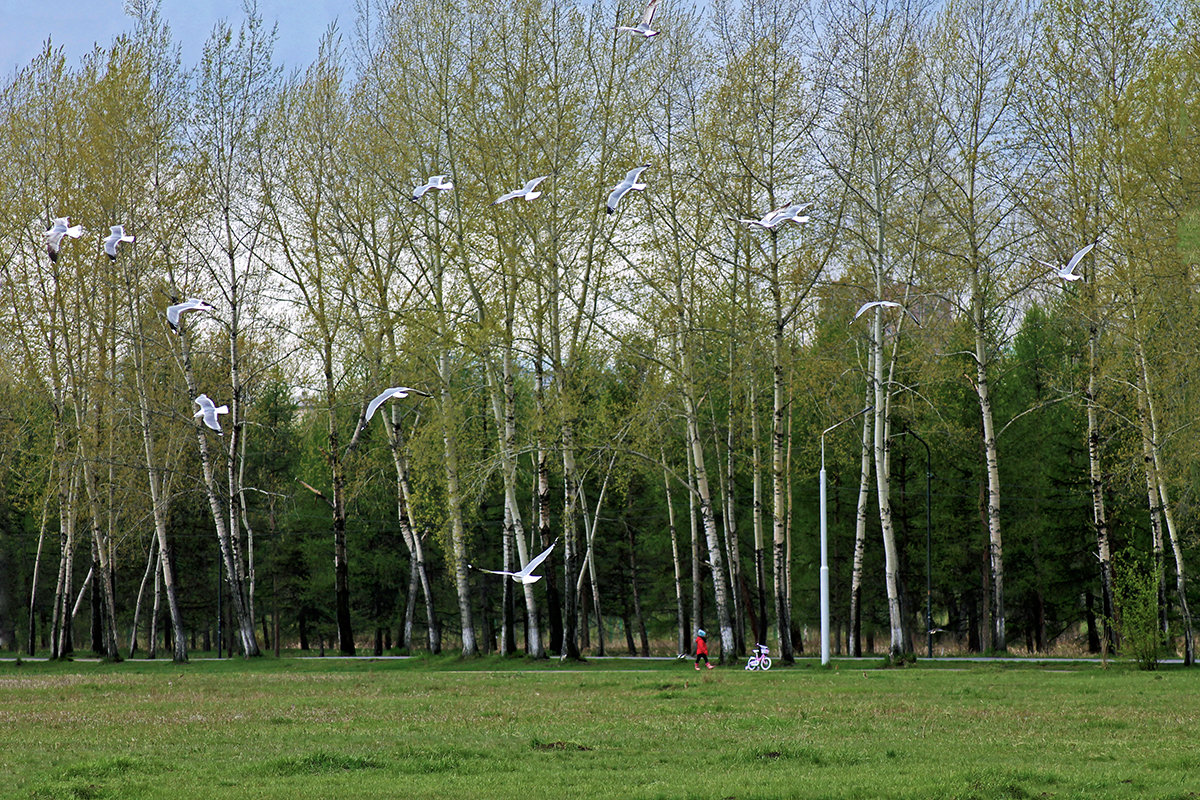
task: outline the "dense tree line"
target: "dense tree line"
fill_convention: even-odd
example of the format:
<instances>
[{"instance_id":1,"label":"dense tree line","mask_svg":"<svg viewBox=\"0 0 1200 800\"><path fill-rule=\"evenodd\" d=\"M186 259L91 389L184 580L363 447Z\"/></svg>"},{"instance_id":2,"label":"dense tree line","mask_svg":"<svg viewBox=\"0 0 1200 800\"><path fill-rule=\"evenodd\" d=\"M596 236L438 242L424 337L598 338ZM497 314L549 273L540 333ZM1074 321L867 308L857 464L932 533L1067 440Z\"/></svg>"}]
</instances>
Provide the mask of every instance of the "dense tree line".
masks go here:
<instances>
[{"instance_id":1,"label":"dense tree line","mask_svg":"<svg viewBox=\"0 0 1200 800\"><path fill-rule=\"evenodd\" d=\"M709 627L725 660L767 640L785 662L818 648L818 468L829 474L829 558L835 652L904 655L924 647L1044 651L1067 640L1098 650L1119 642L1121 570L1152 571L1161 631L1192 661L1197 473L1196 128L1200 4L990 0L717 0L697 10L662 0L649 38L613 28L637 22L644 8L615 0L362 3L352 34L331 28L308 67L288 73L273 61L274 32L249 2L240 21L216 25L197 64L185 65L155 0L130 0L130 31L72 66L52 43L0 89L0 647L67 656L87 645L108 657L218 647L251 656L275 646L523 652L540 657L689 649L692 630ZM516 570L550 547L541 582L522 585L473 568ZM44 230L62 216L86 231L49 254ZM612 187L640 164L644 186L605 208ZM98 238L118 223L137 238L109 257ZM227 408L216 431L195 415L201 393ZM189 297L211 305L168 322L164 309ZM540 198L494 201L540 175ZM370 399L395 386L417 389L366 413ZM1069 282L1053 268L1093 242ZM438 174L453 188L414 189Z\"/></svg>"}]
</instances>

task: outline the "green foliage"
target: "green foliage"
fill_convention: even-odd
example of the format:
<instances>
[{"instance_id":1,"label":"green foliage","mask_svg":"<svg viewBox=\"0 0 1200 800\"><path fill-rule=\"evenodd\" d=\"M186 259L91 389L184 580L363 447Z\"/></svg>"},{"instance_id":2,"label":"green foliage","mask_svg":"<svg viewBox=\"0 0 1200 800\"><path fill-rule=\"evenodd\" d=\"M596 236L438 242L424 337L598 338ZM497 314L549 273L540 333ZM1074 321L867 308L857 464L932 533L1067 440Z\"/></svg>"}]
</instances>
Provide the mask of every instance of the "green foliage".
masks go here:
<instances>
[{"instance_id":1,"label":"green foliage","mask_svg":"<svg viewBox=\"0 0 1200 800\"><path fill-rule=\"evenodd\" d=\"M1160 653L1167 640L1160 626L1158 608L1158 586L1155 574L1145 558L1132 550L1126 549L1113 558L1115 615L1114 626L1120 637L1119 649L1122 654L1133 658L1142 670L1155 670L1158 666Z\"/></svg>"},{"instance_id":2,"label":"green foliage","mask_svg":"<svg viewBox=\"0 0 1200 800\"><path fill-rule=\"evenodd\" d=\"M162 486L186 629L201 636L215 628L219 567L181 369L181 340L161 320L165 295L196 293L220 307L189 328L195 382L215 397L230 394L234 351L241 369L248 527L253 528L259 614L279 609L283 641L332 639L331 461L353 436L365 396L399 381L435 392L401 419L412 482L411 520L424 541L438 616L454 615L451 531L460 523L467 561L500 563L504 504L487 363L512 353L516 398L517 503L531 528L537 446L550 454L550 530L560 533L565 502L562 446L568 426L589 503L608 477L594 557L606 620L630 627L634 571L651 635L672 629L675 599L665 492L672 493L685 560L689 525L684 486L663 487L660 453L675 475L686 475L680 394L694 391L716 515L735 524L749 594L751 523L769 516L773 366L784 378L791 582L798 628L817 620L817 475L821 430L863 407L866 327L850 317L877 289L911 295L922 327L888 325L887 349L893 348L891 471L902 616L919 648L925 578L946 640L978 650L989 606L973 327L982 325L997 423L1009 638L1041 651L1075 632L1098 585L1084 409L1089 328L1098 330L1098 447L1114 542L1147 549L1134 342L1145 348L1160 424L1163 470L1183 531L1195 529L1198 486L1195 270L1200 239L1195 202L1196 11L1122 0L1104 7L1052 0L1031 16L1017 3L946 3L935 21L907 2L876 20L865 6L755 0L669 9L667 35L648 43L613 34L610 3L484 3L465 17L457 0L428 3L362 4L361 37L343 50L327 39L312 66L285 81L271 56L274 33L257 12L217 28L194 69L185 68L151 3L136 3L137 29L70 66L51 48L0 86L0 220L13 235L0 261L0 578L15 619L30 591L43 509L47 520L34 625L46 629L62 519L89 529L78 465L96 467L101 528L113 533L119 627L129 629L148 550L150 512L138 413L144 390L153 460L169 467ZM408 556L399 535L393 456L378 417L343 461L353 625L394 632L408 597ZM854 423L827 437L834 628L844 630L857 508L860 428ZM68 212L92 230L121 221L140 238L113 266L79 241L50 266L39 224ZM864 623L868 633L888 624L875 493L867 502ZM1085 284L1048 287L1033 260L1098 237ZM816 200L809 226L766 233L729 222L784 200ZM600 188L632 164L649 162L649 187L606 216ZM491 199L535 174L553 174L539 203L491 206ZM471 575L467 598L488 622L500 616L498 580ZM932 567L925 574L925 452L909 430L932 445ZM948 793L1006 792L1008 775L979 774ZM413 203L411 185L437 171L457 185ZM787 311L779 364L772 365L772 311ZM545 370L546 409L535 411L534 358ZM449 508L448 437L462 484ZM80 534L75 587L91 566ZM693 363L687 376L671 351L679 341ZM229 475L229 455L214 446L215 472ZM1196 563L1195 537L1181 543L1186 569ZM980 318L965 301L979 277ZM751 504L755 477L765 478L761 508ZM536 594L565 580L554 567ZM234 290L242 315L231 340Z\"/></svg>"}]
</instances>

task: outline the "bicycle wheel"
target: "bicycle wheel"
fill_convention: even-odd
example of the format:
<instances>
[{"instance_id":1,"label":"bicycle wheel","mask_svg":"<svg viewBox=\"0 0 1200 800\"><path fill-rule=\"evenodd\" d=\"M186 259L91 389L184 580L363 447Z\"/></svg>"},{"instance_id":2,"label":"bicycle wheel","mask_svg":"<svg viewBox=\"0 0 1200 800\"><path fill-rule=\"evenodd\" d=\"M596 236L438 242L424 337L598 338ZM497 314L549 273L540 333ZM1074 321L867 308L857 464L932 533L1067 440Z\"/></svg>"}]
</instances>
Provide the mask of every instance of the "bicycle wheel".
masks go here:
<instances>
[{"instance_id":1,"label":"bicycle wheel","mask_svg":"<svg viewBox=\"0 0 1200 800\"><path fill-rule=\"evenodd\" d=\"M771 669L771 659L765 656L760 659L759 664L759 668L765 671Z\"/></svg>"}]
</instances>

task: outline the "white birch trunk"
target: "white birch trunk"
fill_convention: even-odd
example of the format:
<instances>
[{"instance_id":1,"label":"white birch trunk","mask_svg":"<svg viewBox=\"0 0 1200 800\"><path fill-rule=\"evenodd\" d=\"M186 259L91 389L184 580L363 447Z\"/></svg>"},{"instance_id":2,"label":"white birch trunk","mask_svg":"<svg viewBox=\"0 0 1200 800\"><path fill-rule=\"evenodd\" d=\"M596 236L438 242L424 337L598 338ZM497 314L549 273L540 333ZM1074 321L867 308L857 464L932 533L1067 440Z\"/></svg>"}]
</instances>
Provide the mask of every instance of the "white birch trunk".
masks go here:
<instances>
[{"instance_id":1,"label":"white birch trunk","mask_svg":"<svg viewBox=\"0 0 1200 800\"><path fill-rule=\"evenodd\" d=\"M448 512L451 529L451 540L454 578L462 632L462 655L473 656L479 654L470 599L468 564L465 547L465 533L462 511L462 498L458 475L457 440L454 430L456 419L454 399L450 387L451 375L446 323L444 318L441 323L443 340L438 360L439 374L441 381L441 418Z\"/></svg>"},{"instance_id":2,"label":"white birch trunk","mask_svg":"<svg viewBox=\"0 0 1200 800\"><path fill-rule=\"evenodd\" d=\"M758 398L753 384L749 391L749 401L751 420L752 456L752 522L755 552L755 575L759 628L756 632L756 644L766 643L769 633L769 620L767 612L767 581L765 571L765 551L763 517L762 480L762 455L759 440L759 428L756 404Z\"/></svg>"},{"instance_id":3,"label":"white birch trunk","mask_svg":"<svg viewBox=\"0 0 1200 800\"><path fill-rule=\"evenodd\" d=\"M862 632L861 628L863 575L867 524L869 508L870 485L874 416L870 414L863 415L860 449L860 476L856 510L855 539L853 553L850 600L850 632L848 646L848 653L854 657L862 657ZM867 405L871 403L873 387L868 386L867 395Z\"/></svg>"},{"instance_id":4,"label":"white birch trunk","mask_svg":"<svg viewBox=\"0 0 1200 800\"><path fill-rule=\"evenodd\" d=\"M523 568L530 558L525 529L517 496L517 469L515 391L512 367L511 332L510 328L502 357L502 373L500 382L496 380L494 367L489 364L488 373L492 407L499 436L499 449L505 500L505 513L511 524L520 567ZM535 658L544 658L546 654L540 635L540 623L538 607L532 584L522 584L525 605L527 638L526 649Z\"/></svg>"},{"instance_id":5,"label":"white birch trunk","mask_svg":"<svg viewBox=\"0 0 1200 800\"><path fill-rule=\"evenodd\" d=\"M146 587L155 569L157 558L157 550L156 539L152 538L148 552L146 567L136 597L130 634L128 651L130 659L137 653L137 638L141 608ZM152 649L153 645L151 643L148 648Z\"/></svg>"},{"instance_id":6,"label":"white birch trunk","mask_svg":"<svg viewBox=\"0 0 1200 800\"><path fill-rule=\"evenodd\" d=\"M1100 572L1103 624L1102 647L1106 653L1111 647L1113 641L1112 620L1114 615L1112 558L1104 496L1104 488L1101 464L1099 418L1099 411L1096 398L1099 375L1099 333L1097 325L1094 321L1090 328L1088 346L1088 374L1085 396L1087 425L1090 490Z\"/></svg>"},{"instance_id":7,"label":"white birch trunk","mask_svg":"<svg viewBox=\"0 0 1200 800\"><path fill-rule=\"evenodd\" d=\"M989 536L989 549L992 584L993 623L992 627L993 649L1000 652L1007 651L1004 591L1004 574L1000 511L1001 489L998 465L997 439L990 396L989 361L985 333L983 299L979 282L978 265L972 274L972 310L975 341L975 357L976 375L974 386L981 414L987 481L987 516Z\"/></svg>"},{"instance_id":8,"label":"white birch trunk","mask_svg":"<svg viewBox=\"0 0 1200 800\"><path fill-rule=\"evenodd\" d=\"M694 375L690 357L680 334L676 346L678 350L681 369L682 398L691 459L694 467L695 486L698 497L700 517L705 533L713 583L717 620L721 636L722 652L720 656L721 664L735 657L734 636L719 533L716 524L700 432L695 400L692 394Z\"/></svg>"},{"instance_id":9,"label":"white birch trunk","mask_svg":"<svg viewBox=\"0 0 1200 800\"><path fill-rule=\"evenodd\" d=\"M773 385L772 434L772 492L773 560L775 617L777 622L780 660L786 665L794 662L794 652L791 631L791 607L788 589L789 585L788 575L787 530L789 503L786 480L787 437L785 428L787 408L785 379L783 365L784 325L777 247L777 233L772 229L771 286L773 319L772 326L772 377Z\"/></svg>"},{"instance_id":10,"label":"white birch trunk","mask_svg":"<svg viewBox=\"0 0 1200 800\"><path fill-rule=\"evenodd\" d=\"M677 654L681 657L690 650L690 640L684 602L682 582L682 566L679 549L675 513L670 484L670 476L665 467L666 462L665 452L661 452L660 457L664 466L664 489L667 506L669 531L671 546L677 622Z\"/></svg>"},{"instance_id":11,"label":"white birch trunk","mask_svg":"<svg viewBox=\"0 0 1200 800\"><path fill-rule=\"evenodd\" d=\"M436 618L432 589L421 536L412 526L411 513L411 491L407 459L403 451L404 441L397 417L398 411L394 405L389 415L385 415L386 426L396 479L397 514L403 540L409 552L413 570L421 589L426 610L427 642L431 653L436 654L441 650L440 633ZM410 612L406 611L406 626L411 625Z\"/></svg>"},{"instance_id":12,"label":"white birch trunk","mask_svg":"<svg viewBox=\"0 0 1200 800\"><path fill-rule=\"evenodd\" d=\"M883 538L885 569L885 584L890 632L889 643L889 655L895 659L904 653L903 623L899 594L899 560L893 527L890 500L890 436L888 416L889 400L883 372L884 361L882 347L882 308L875 307L872 331L872 353L873 365L872 380L874 395L874 433L873 442L877 497ZM876 286L882 296L882 281Z\"/></svg>"},{"instance_id":13,"label":"white birch trunk","mask_svg":"<svg viewBox=\"0 0 1200 800\"><path fill-rule=\"evenodd\" d=\"M1185 665L1192 666L1195 662L1195 644L1192 620L1186 598L1186 571L1180 536L1177 529L1173 508L1170 503L1161 454L1157 411L1150 381L1150 375L1144 348L1139 336L1136 349L1141 382L1145 390L1145 402L1150 431L1150 445L1154 476L1175 564L1176 582L1175 590L1183 627L1185 651L1184 656Z\"/></svg>"}]
</instances>

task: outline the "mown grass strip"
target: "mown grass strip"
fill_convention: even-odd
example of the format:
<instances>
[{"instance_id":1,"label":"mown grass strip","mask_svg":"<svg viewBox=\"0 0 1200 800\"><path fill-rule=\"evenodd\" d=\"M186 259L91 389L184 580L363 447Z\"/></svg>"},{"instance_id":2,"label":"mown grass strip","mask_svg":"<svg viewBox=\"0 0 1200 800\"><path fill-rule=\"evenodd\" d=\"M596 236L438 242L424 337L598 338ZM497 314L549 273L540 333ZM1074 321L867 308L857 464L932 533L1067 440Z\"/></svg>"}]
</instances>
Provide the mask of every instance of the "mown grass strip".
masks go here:
<instances>
[{"instance_id":1,"label":"mown grass strip","mask_svg":"<svg viewBox=\"0 0 1200 800\"><path fill-rule=\"evenodd\" d=\"M1200 672L1171 666L1154 673L1096 666L981 665L949 670L922 666L884 670L860 663L754 672L728 667L700 675L673 663L553 665L498 659L464 662L453 658L373 663L265 659L173 665L33 664L0 667L0 773L8 776L0 796L44 798L282 798L464 796L525 799L570 797L833 798L1187 798L1200 762Z\"/></svg>"}]
</instances>

